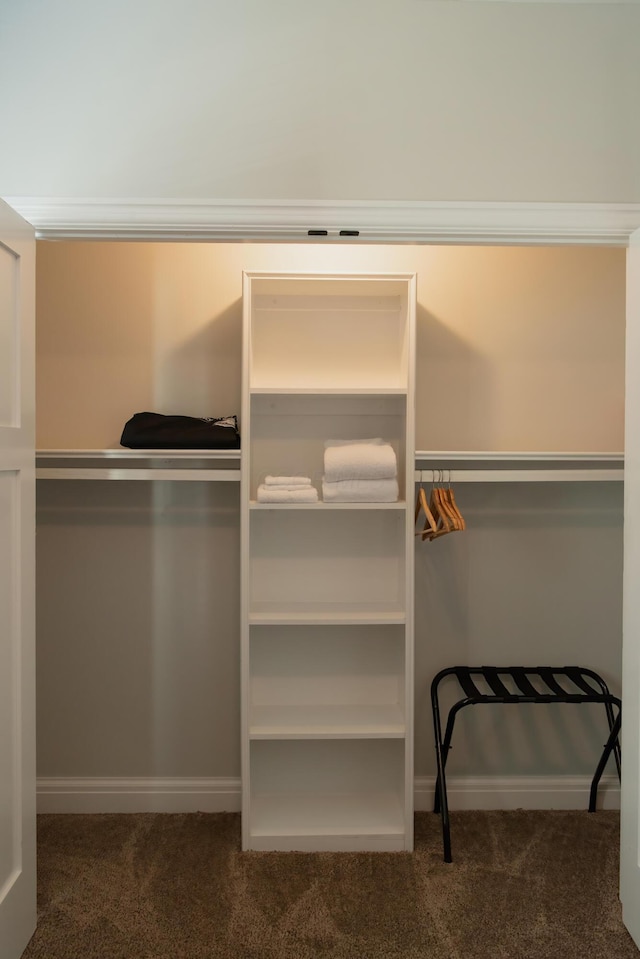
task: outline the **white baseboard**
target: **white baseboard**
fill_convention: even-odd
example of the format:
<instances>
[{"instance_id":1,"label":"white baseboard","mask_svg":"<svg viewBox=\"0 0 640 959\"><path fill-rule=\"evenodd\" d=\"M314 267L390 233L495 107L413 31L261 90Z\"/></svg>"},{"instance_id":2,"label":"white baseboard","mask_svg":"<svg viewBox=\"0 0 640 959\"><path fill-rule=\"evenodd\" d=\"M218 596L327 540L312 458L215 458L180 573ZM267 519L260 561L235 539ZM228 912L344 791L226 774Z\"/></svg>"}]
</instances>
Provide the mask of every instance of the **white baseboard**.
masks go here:
<instances>
[{"instance_id":1,"label":"white baseboard","mask_svg":"<svg viewBox=\"0 0 640 959\"><path fill-rule=\"evenodd\" d=\"M241 787L239 778L102 778L40 777L37 782L37 807L39 813L121 813L154 812L162 813L239 811L241 807ZM486 777L452 776L446 781L450 810L490 809L587 809L591 779L587 776L498 776ZM620 807L620 790L616 776L607 776L602 779L598 793L598 808L616 809ZM416 811L427 811L433 809L434 777L418 777L414 785L414 801Z\"/></svg>"},{"instance_id":2,"label":"white baseboard","mask_svg":"<svg viewBox=\"0 0 640 959\"><path fill-rule=\"evenodd\" d=\"M240 811L241 805L240 778L103 778L39 777L37 781L37 812L42 813L122 813L155 812L163 813Z\"/></svg>"},{"instance_id":3,"label":"white baseboard","mask_svg":"<svg viewBox=\"0 0 640 959\"><path fill-rule=\"evenodd\" d=\"M447 776L447 797L450 810L588 809L591 776L515 776L478 777L466 776ZM598 788L598 808L620 809L620 785L616 776L603 776ZM424 777L415 779L414 792L414 802L416 811L427 811L433 809L434 791L434 777Z\"/></svg>"}]
</instances>

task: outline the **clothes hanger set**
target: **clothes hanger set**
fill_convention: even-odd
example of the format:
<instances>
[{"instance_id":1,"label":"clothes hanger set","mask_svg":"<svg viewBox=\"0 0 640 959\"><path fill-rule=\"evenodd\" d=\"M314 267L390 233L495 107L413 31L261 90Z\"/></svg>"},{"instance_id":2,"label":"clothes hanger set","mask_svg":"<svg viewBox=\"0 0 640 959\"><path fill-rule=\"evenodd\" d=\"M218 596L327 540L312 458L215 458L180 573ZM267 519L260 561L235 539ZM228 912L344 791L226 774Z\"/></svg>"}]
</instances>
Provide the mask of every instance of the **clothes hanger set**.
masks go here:
<instances>
[{"instance_id":1,"label":"clothes hanger set","mask_svg":"<svg viewBox=\"0 0 640 959\"><path fill-rule=\"evenodd\" d=\"M451 486L450 478L445 488L444 484L444 470L432 470L432 484L429 499L421 479L417 496L415 514L415 523L417 523L420 515L424 513L424 527L414 535L421 536L421 540L433 540L448 533L466 529L466 523L457 505L454 492ZM438 476L438 481L440 485L436 485L436 472Z\"/></svg>"}]
</instances>

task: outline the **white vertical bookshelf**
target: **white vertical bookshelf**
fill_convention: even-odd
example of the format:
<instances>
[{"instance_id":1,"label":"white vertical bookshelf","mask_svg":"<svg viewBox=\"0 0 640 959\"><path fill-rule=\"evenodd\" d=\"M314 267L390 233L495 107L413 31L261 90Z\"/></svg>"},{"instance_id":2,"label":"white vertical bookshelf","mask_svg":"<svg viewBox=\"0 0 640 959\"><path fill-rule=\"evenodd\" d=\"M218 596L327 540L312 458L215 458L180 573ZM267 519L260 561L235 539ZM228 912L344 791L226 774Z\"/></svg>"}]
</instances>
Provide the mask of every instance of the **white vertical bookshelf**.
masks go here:
<instances>
[{"instance_id":1,"label":"white vertical bookshelf","mask_svg":"<svg viewBox=\"0 0 640 959\"><path fill-rule=\"evenodd\" d=\"M413 566L415 274L329 275L244 273L243 285L242 518L241 702L242 716L243 849L259 850L407 850L413 847ZM322 503L324 442L328 439L363 439L380 436L393 445L398 463L399 501L392 503ZM258 504L256 490L266 475L309 475L321 495L318 504Z\"/></svg>"}]
</instances>

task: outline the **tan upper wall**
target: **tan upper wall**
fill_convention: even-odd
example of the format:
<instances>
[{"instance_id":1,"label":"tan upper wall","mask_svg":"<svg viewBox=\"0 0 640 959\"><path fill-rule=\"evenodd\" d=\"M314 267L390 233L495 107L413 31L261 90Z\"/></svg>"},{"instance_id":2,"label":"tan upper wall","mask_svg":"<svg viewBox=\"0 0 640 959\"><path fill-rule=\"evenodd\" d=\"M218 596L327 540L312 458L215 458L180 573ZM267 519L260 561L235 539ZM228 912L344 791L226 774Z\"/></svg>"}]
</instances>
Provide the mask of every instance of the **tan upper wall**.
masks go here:
<instances>
[{"instance_id":1,"label":"tan upper wall","mask_svg":"<svg viewBox=\"0 0 640 959\"><path fill-rule=\"evenodd\" d=\"M83 0L25 0L3 4L0 14L0 88L11 93L0 98L0 196L336 199L640 202L640 121L635 101L640 84L640 7L631 3L473 3L420 0L325 0L315 3L292 0L146 0L87 3Z\"/></svg>"},{"instance_id":2,"label":"tan upper wall","mask_svg":"<svg viewBox=\"0 0 640 959\"><path fill-rule=\"evenodd\" d=\"M38 447L43 448L101 448L117 446L123 424L132 413L146 409L206 416L239 413L241 382L241 270L269 271L418 272L417 450L498 450L619 451L623 448L624 402L625 250L612 248L578 248L359 246L350 247L277 244L188 244L39 242L37 254L37 323Z\"/></svg>"}]
</instances>

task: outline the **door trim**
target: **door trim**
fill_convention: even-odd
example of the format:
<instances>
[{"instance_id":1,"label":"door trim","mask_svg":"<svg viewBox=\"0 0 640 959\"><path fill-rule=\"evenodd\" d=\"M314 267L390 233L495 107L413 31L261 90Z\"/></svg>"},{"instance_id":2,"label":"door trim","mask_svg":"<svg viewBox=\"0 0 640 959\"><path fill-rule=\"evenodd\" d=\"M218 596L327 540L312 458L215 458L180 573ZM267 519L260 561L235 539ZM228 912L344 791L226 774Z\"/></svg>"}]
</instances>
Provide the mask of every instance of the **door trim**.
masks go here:
<instances>
[{"instance_id":1,"label":"door trim","mask_svg":"<svg viewBox=\"0 0 640 959\"><path fill-rule=\"evenodd\" d=\"M274 241L328 243L357 243L556 244L579 244L627 246L631 234L640 226L640 203L489 203L485 202L256 200L57 198L6 197L6 201L34 226L37 239L98 239L200 241ZM327 236L309 235L308 230L326 231ZM340 235L340 231L358 231L358 236Z\"/></svg>"}]
</instances>

